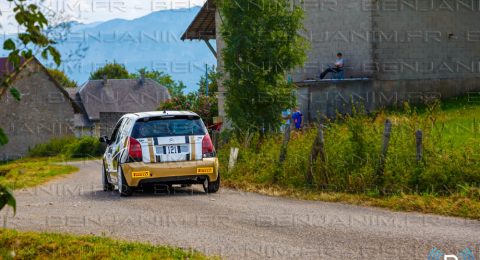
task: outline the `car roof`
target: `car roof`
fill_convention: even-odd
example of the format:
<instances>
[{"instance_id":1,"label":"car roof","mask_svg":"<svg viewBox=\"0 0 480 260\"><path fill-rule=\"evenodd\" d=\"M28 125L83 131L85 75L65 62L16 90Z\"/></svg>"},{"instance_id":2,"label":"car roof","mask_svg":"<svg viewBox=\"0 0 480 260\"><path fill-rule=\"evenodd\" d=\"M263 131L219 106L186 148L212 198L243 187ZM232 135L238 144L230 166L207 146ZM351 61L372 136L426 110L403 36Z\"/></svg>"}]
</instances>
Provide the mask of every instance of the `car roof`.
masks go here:
<instances>
[{"instance_id":1,"label":"car roof","mask_svg":"<svg viewBox=\"0 0 480 260\"><path fill-rule=\"evenodd\" d=\"M143 112L128 114L127 114L123 117L132 117L137 119L142 118L154 117L165 116L199 116L195 113L190 111L152 111L150 112Z\"/></svg>"}]
</instances>

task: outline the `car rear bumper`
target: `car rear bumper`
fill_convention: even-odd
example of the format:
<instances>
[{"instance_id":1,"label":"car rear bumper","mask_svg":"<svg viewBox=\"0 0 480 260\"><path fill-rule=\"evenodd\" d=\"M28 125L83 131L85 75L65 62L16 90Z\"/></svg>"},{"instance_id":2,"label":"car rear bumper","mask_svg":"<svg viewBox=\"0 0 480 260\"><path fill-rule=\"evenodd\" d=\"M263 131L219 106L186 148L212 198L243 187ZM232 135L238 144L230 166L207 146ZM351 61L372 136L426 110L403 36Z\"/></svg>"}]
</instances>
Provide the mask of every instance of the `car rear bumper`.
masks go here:
<instances>
[{"instance_id":1,"label":"car rear bumper","mask_svg":"<svg viewBox=\"0 0 480 260\"><path fill-rule=\"evenodd\" d=\"M171 163L144 163L142 162L126 163L122 165L123 172L128 185L132 187L137 187L141 183L166 182L174 182L177 180L180 182L184 182L190 180L195 181L196 177L204 179L207 175L210 181L216 181L218 177L218 158L205 158L205 159L197 161L169 162ZM137 177L133 177L134 174L141 173L148 173L148 176ZM213 171L208 171L213 168Z\"/></svg>"}]
</instances>

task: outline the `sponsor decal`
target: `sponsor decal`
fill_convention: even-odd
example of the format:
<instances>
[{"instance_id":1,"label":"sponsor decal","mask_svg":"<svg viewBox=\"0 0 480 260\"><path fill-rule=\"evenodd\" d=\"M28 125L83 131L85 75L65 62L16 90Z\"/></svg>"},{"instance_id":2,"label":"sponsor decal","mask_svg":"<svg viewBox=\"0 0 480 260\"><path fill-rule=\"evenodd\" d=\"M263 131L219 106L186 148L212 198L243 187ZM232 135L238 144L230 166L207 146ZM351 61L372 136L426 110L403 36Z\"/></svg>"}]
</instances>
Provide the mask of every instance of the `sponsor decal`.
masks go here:
<instances>
[{"instance_id":1,"label":"sponsor decal","mask_svg":"<svg viewBox=\"0 0 480 260\"><path fill-rule=\"evenodd\" d=\"M205 167L203 168L197 168L197 174L206 174L213 173L214 170L213 167Z\"/></svg>"},{"instance_id":2,"label":"sponsor decal","mask_svg":"<svg viewBox=\"0 0 480 260\"><path fill-rule=\"evenodd\" d=\"M135 178L150 177L151 175L149 171L140 171L138 172L132 172L132 177Z\"/></svg>"}]
</instances>

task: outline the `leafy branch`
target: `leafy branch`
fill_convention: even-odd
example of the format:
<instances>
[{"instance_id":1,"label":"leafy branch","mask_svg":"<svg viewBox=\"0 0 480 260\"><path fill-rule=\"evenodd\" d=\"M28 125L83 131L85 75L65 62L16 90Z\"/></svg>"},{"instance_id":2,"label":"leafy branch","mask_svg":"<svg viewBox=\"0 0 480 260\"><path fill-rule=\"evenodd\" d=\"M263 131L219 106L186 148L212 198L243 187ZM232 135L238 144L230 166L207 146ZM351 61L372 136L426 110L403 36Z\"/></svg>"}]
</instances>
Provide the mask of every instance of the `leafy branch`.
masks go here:
<instances>
[{"instance_id":1,"label":"leafy branch","mask_svg":"<svg viewBox=\"0 0 480 260\"><path fill-rule=\"evenodd\" d=\"M15 19L22 31L17 36L18 40L16 41L10 38L5 40L3 44L3 49L9 52L8 57L9 66L12 66L13 71L4 75L4 79L0 79L0 94L4 93L5 90L9 90L10 94L19 102L21 98L21 94L17 89L12 86L12 75L18 72L23 62L33 57L34 50L38 50L44 59L51 57L58 67L61 62L61 56L57 49L54 47L55 41L49 38L44 30L48 25L48 20L36 4L29 4L24 0L5 0L13 4L13 11L15 14ZM11 191L0 185L0 210L7 206L11 206L16 212L16 203ZM4 145L9 141L4 131L0 127L0 146Z\"/></svg>"}]
</instances>

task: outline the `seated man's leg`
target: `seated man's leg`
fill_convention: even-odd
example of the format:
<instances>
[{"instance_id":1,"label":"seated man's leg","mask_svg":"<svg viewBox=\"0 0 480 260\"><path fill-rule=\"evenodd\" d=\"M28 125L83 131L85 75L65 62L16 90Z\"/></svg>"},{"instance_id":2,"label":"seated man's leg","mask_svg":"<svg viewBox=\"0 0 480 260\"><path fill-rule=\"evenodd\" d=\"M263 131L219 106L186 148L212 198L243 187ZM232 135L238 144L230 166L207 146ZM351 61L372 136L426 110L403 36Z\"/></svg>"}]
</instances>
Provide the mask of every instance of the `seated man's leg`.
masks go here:
<instances>
[{"instance_id":1,"label":"seated man's leg","mask_svg":"<svg viewBox=\"0 0 480 260\"><path fill-rule=\"evenodd\" d=\"M333 71L334 72L333 79L342 79L342 75L343 69L339 68L334 68Z\"/></svg>"},{"instance_id":2,"label":"seated man's leg","mask_svg":"<svg viewBox=\"0 0 480 260\"><path fill-rule=\"evenodd\" d=\"M327 74L330 73L334 72L335 71L331 68L326 69L325 71L321 73L320 78L320 79L324 79Z\"/></svg>"}]
</instances>

